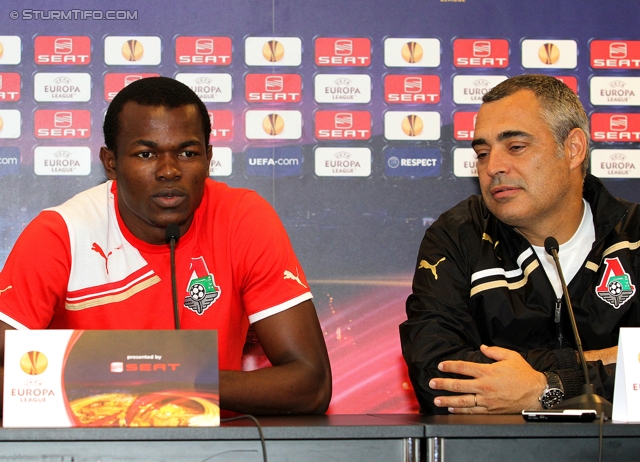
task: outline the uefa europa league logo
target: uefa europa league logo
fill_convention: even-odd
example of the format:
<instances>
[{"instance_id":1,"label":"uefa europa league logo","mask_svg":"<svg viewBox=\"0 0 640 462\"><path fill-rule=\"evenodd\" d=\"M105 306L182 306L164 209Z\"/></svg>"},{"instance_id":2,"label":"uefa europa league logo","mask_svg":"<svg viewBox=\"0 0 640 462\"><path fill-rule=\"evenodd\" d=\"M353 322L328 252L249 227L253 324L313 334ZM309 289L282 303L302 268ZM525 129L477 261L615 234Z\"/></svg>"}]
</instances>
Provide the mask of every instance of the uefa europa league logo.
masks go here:
<instances>
[{"instance_id":1,"label":"uefa europa league logo","mask_svg":"<svg viewBox=\"0 0 640 462\"><path fill-rule=\"evenodd\" d=\"M27 374L32 375L38 375L44 372L48 365L48 361L46 357L43 353L36 351L30 351L22 356L20 362L20 366L23 371Z\"/></svg>"}]
</instances>

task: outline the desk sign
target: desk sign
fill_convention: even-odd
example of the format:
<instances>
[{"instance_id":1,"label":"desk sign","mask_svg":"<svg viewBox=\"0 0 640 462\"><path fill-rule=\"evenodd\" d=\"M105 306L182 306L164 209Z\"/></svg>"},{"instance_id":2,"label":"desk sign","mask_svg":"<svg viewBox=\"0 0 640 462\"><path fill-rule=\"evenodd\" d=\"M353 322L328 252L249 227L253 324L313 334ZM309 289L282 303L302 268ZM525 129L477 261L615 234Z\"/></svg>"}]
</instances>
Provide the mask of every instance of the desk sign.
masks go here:
<instances>
[{"instance_id":1,"label":"desk sign","mask_svg":"<svg viewBox=\"0 0 640 462\"><path fill-rule=\"evenodd\" d=\"M3 427L147 427L218 426L220 417L219 402L217 332L200 330L160 331L14 330L6 332L5 344L4 395Z\"/></svg>"},{"instance_id":2,"label":"desk sign","mask_svg":"<svg viewBox=\"0 0 640 462\"><path fill-rule=\"evenodd\" d=\"M621 328L619 336L614 392L612 420L619 422L640 422L640 328Z\"/></svg>"}]
</instances>

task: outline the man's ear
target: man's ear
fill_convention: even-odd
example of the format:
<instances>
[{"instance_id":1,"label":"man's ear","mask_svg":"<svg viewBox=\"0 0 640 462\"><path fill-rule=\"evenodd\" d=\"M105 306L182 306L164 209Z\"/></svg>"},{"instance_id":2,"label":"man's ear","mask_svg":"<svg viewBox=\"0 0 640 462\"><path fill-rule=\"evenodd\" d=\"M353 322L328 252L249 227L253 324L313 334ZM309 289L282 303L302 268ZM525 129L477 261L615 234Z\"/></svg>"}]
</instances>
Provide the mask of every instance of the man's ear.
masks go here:
<instances>
[{"instance_id":1,"label":"man's ear","mask_svg":"<svg viewBox=\"0 0 640 462\"><path fill-rule=\"evenodd\" d=\"M100 150L99 158L103 166L108 179L113 180L117 180L116 158L115 153L103 146Z\"/></svg>"},{"instance_id":2,"label":"man's ear","mask_svg":"<svg viewBox=\"0 0 640 462\"><path fill-rule=\"evenodd\" d=\"M212 146L210 143L207 148L207 164L210 165L212 157Z\"/></svg>"},{"instance_id":3,"label":"man's ear","mask_svg":"<svg viewBox=\"0 0 640 462\"><path fill-rule=\"evenodd\" d=\"M582 168L582 164L587 153L588 143L585 132L579 128L574 128L569 134L565 142L565 154L569 155L571 168Z\"/></svg>"}]
</instances>

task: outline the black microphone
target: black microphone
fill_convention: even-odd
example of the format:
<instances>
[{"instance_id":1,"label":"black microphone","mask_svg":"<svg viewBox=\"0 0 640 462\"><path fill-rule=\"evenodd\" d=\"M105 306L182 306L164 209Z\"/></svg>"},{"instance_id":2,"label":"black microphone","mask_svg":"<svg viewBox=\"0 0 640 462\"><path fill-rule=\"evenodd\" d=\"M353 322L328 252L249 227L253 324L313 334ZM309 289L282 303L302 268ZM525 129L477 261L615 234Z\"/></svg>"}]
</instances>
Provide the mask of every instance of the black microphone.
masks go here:
<instances>
[{"instance_id":1,"label":"black microphone","mask_svg":"<svg viewBox=\"0 0 640 462\"><path fill-rule=\"evenodd\" d=\"M594 409L599 416L603 412L607 418L612 416L612 404L601 396L595 394L595 387L590 381L585 358L568 290L563 274L558 256L559 246L557 241L554 237L550 236L545 239L544 246L547 253L552 256L559 276L575 340L585 379L585 383L582 387L582 394L576 397L564 401L553 407L553 409L578 409L582 410L587 409Z\"/></svg>"},{"instance_id":2,"label":"black microphone","mask_svg":"<svg viewBox=\"0 0 640 462\"><path fill-rule=\"evenodd\" d=\"M177 242L180 237L180 230L178 225L174 223L167 225L165 232L165 240L170 246L171 279L172 286L174 317L175 330L180 330L180 324L177 299L176 277L175 268L175 247Z\"/></svg>"}]
</instances>

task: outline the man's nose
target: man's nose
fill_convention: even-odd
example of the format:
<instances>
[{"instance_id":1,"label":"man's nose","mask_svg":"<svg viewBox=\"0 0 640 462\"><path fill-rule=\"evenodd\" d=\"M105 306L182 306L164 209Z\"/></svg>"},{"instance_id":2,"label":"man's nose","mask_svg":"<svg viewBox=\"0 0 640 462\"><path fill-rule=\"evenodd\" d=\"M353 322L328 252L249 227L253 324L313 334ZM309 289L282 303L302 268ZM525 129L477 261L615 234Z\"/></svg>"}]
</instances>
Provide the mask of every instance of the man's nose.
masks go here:
<instances>
[{"instance_id":1,"label":"man's nose","mask_svg":"<svg viewBox=\"0 0 640 462\"><path fill-rule=\"evenodd\" d=\"M158 179L171 180L179 179L181 176L181 169L180 163L176 155L171 153L162 153L159 157L157 172Z\"/></svg>"},{"instance_id":2,"label":"man's nose","mask_svg":"<svg viewBox=\"0 0 640 462\"><path fill-rule=\"evenodd\" d=\"M486 171L489 176L494 176L502 174L507 173L509 169L508 158L508 153L506 153L504 149L497 147L493 147L490 152L488 156L486 167Z\"/></svg>"}]
</instances>

